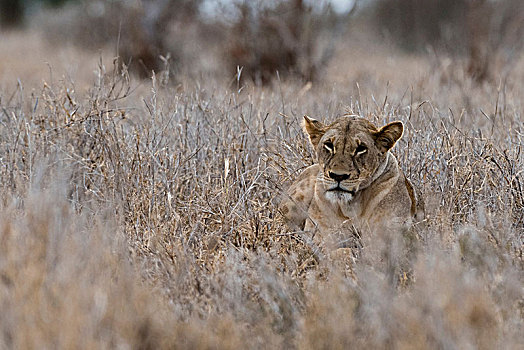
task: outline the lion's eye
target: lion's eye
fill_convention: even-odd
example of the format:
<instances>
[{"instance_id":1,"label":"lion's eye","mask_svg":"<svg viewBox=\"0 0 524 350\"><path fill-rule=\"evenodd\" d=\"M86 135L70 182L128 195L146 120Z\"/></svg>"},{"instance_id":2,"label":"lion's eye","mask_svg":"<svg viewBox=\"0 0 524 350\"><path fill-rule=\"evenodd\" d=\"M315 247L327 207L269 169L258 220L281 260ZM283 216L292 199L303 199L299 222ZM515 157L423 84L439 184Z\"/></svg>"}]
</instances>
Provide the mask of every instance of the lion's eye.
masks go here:
<instances>
[{"instance_id":1,"label":"lion's eye","mask_svg":"<svg viewBox=\"0 0 524 350\"><path fill-rule=\"evenodd\" d=\"M334 145L333 144L331 141L327 141L324 143L324 147L330 152L333 153L334 149Z\"/></svg>"},{"instance_id":2,"label":"lion's eye","mask_svg":"<svg viewBox=\"0 0 524 350\"><path fill-rule=\"evenodd\" d=\"M367 147L363 144L359 144L356 149L355 151L355 155L359 155L363 154L367 151Z\"/></svg>"}]
</instances>

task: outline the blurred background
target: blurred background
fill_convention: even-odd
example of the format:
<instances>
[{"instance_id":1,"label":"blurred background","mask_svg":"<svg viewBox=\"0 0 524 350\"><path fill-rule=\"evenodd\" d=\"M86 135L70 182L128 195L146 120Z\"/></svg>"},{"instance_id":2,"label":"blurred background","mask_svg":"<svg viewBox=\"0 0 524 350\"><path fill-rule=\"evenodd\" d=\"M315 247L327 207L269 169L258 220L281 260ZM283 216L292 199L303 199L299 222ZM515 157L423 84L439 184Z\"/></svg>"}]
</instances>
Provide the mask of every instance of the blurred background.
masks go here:
<instances>
[{"instance_id":1,"label":"blurred background","mask_svg":"<svg viewBox=\"0 0 524 350\"><path fill-rule=\"evenodd\" d=\"M82 67L71 68L71 64L83 66L77 55L64 54L64 48L81 52L83 57L106 55L110 58L116 57L138 78L150 78L152 72L168 71L172 75L183 73L202 75L208 74L250 79L257 84L266 84L274 79L290 77L308 81L324 80L332 62L340 62L359 51L369 55L409 55L429 58L443 73L453 76L448 67L460 67L461 72L479 83L499 76L503 68L522 54L524 28L524 2L520 0L268 0L90 0L0 0L1 53L0 75L12 74L13 79L42 68L43 61L56 68L58 59L69 63L69 73L78 71ZM30 69L31 63L26 60L40 58L34 70Z\"/></svg>"}]
</instances>

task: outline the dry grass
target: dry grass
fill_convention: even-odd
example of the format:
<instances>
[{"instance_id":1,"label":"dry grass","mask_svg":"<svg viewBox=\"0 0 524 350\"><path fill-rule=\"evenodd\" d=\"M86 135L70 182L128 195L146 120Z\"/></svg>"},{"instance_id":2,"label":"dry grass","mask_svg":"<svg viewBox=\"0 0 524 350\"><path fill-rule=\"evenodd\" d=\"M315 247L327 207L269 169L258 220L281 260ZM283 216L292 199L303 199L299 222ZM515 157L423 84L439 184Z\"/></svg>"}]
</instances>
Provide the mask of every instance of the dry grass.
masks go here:
<instances>
[{"instance_id":1,"label":"dry grass","mask_svg":"<svg viewBox=\"0 0 524 350\"><path fill-rule=\"evenodd\" d=\"M289 80L264 87L230 85L217 79L184 79L175 87L158 79L140 84L101 65L89 90L76 89L70 78L26 88L23 81L0 91L0 171L1 181L0 234L0 348L312 348L519 348L523 342L523 281L524 183L523 129L524 63L506 68L499 83L478 86L466 78L456 79L462 68L454 65L453 74L423 57L378 56L352 50L341 54L330 71L337 70L337 77L325 76L326 83L305 86ZM336 261L314 254L315 248L303 233L288 232L273 205L288 181L313 160L312 151L301 131L300 118L305 114L329 120L349 110L381 123L398 118L406 123L407 131L395 151L407 175L422 188L427 203L428 225L417 230L417 244L405 271L403 242L395 239L367 240L357 260Z\"/></svg>"}]
</instances>

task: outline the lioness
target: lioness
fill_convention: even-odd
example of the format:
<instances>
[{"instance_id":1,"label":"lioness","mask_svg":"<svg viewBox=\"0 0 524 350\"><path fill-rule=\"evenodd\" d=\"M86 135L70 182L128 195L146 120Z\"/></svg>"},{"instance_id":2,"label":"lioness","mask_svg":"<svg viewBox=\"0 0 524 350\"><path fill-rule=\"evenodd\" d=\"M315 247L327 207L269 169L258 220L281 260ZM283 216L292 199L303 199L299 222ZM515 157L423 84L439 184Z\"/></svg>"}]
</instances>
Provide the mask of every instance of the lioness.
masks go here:
<instances>
[{"instance_id":1,"label":"lioness","mask_svg":"<svg viewBox=\"0 0 524 350\"><path fill-rule=\"evenodd\" d=\"M318 163L307 167L289 188L281 202L280 208L286 219L296 228L307 231L319 229L321 233L337 227L353 225L358 231L377 232L382 231L403 230L409 228L415 220L420 220L423 215L423 204L419 199L410 182L404 175L394 155L389 151L403 134L403 123L398 121L387 124L380 129L365 119L354 116L344 116L327 126L314 119L304 116L304 126L318 157Z\"/></svg>"}]
</instances>

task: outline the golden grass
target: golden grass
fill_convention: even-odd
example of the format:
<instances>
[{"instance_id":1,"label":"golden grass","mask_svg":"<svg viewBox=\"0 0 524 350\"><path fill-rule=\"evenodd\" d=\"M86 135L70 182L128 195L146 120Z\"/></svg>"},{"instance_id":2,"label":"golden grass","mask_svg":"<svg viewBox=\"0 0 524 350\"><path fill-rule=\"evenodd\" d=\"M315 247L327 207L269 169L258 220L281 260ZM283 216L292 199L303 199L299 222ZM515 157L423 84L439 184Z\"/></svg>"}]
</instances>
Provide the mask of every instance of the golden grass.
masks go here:
<instances>
[{"instance_id":1,"label":"golden grass","mask_svg":"<svg viewBox=\"0 0 524 350\"><path fill-rule=\"evenodd\" d=\"M366 59L365 52L339 52L337 80L328 74L326 81L309 87L297 82L275 82L272 87L235 86L217 79L181 78L180 85L163 84L157 79L140 85L126 75L94 65L89 68L97 72L88 90L76 89L71 78L26 87L24 81L11 85L0 91L0 175L1 179L0 238L0 348L291 348L310 349L327 348L517 348L522 344L523 306L524 159L523 154L523 66L506 67L502 79L479 86L466 79L449 78L449 72L425 57L412 58L389 53L390 57ZM357 261L337 262L312 253L317 249L302 232L288 232L274 205L286 183L314 159L312 151L301 131L300 120L305 113L328 121L349 110L382 124L397 118L405 122L407 131L395 151L407 175L421 188L427 201L428 225L417 230L417 248L405 266L405 242L397 239L367 240ZM460 76L461 66L455 63L451 76ZM425 69L410 70L414 61ZM361 71L354 62L368 62Z\"/></svg>"}]
</instances>

